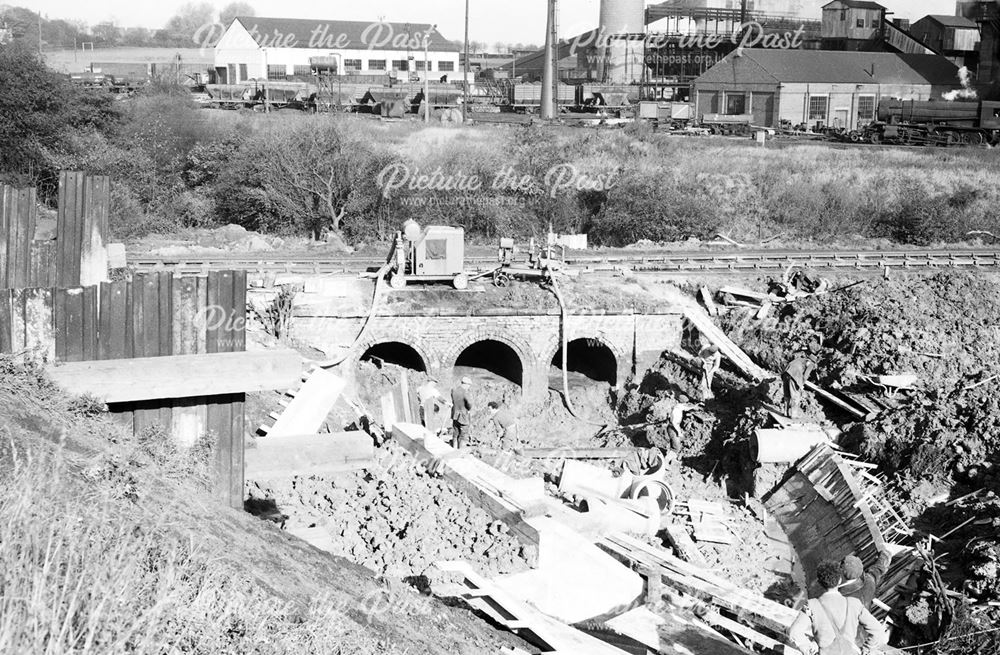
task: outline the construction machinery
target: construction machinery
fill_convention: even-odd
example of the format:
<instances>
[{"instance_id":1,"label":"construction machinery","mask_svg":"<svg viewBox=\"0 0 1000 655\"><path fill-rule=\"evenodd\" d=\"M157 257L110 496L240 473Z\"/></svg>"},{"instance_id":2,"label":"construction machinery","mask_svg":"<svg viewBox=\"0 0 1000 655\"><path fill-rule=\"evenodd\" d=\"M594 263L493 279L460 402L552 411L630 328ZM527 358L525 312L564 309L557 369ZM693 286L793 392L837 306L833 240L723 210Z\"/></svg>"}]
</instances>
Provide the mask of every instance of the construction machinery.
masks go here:
<instances>
[{"instance_id":1,"label":"construction machinery","mask_svg":"<svg viewBox=\"0 0 1000 655\"><path fill-rule=\"evenodd\" d=\"M500 238L498 249L498 259L500 266L493 270L492 275L494 285L498 287L507 287L513 279L539 280L543 287L550 284L554 273L562 269L564 265L565 249L562 249L562 258L557 260L554 256L554 246L538 247L533 239L529 240L528 259L527 263L518 264L515 260L517 249L513 238Z\"/></svg>"},{"instance_id":2,"label":"construction machinery","mask_svg":"<svg viewBox=\"0 0 1000 655\"><path fill-rule=\"evenodd\" d=\"M462 290L468 288L469 278L464 269L464 229L460 227L436 226L428 226L422 229L414 220L407 220L401 231L397 232L392 249L387 260L390 287L401 290L409 282L450 282L457 289Z\"/></svg>"}]
</instances>

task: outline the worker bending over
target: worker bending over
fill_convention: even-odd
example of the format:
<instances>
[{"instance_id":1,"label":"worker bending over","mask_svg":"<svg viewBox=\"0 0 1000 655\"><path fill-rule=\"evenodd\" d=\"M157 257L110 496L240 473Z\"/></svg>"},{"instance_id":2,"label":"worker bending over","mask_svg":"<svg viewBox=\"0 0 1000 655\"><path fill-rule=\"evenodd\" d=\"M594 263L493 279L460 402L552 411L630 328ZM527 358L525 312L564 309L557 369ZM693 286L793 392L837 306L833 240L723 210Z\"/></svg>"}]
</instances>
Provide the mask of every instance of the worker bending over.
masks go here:
<instances>
[{"instance_id":1,"label":"worker bending over","mask_svg":"<svg viewBox=\"0 0 1000 655\"><path fill-rule=\"evenodd\" d=\"M846 598L837 590L842 580L840 564L825 562L817 566L817 579L824 592L819 598L809 600L792 625L789 634L792 644L805 655L865 655L878 652L887 642L887 636L881 624L861 603L857 598ZM864 642L859 649L856 643L860 628Z\"/></svg>"},{"instance_id":2,"label":"worker bending over","mask_svg":"<svg viewBox=\"0 0 1000 655\"><path fill-rule=\"evenodd\" d=\"M804 349L798 353L782 372L785 412L786 416L790 418L798 418L802 392L809 377L815 369L816 363Z\"/></svg>"},{"instance_id":3,"label":"worker bending over","mask_svg":"<svg viewBox=\"0 0 1000 655\"><path fill-rule=\"evenodd\" d=\"M500 449L506 451L513 451L518 445L517 425L516 418L511 410L506 407L502 407L499 403L492 401L487 404L491 415L491 422L496 426L500 439Z\"/></svg>"},{"instance_id":4,"label":"worker bending over","mask_svg":"<svg viewBox=\"0 0 1000 655\"><path fill-rule=\"evenodd\" d=\"M712 383L715 375L720 368L722 356L717 346L712 345L702 349L699 354L698 358L701 366L701 388L703 400L710 400L714 398L712 390Z\"/></svg>"},{"instance_id":5,"label":"worker bending over","mask_svg":"<svg viewBox=\"0 0 1000 655\"><path fill-rule=\"evenodd\" d=\"M417 395L420 406L421 416L424 425L428 430L436 435L441 433L446 427L446 416L445 409L451 404L440 391L435 380L431 380L417 389Z\"/></svg>"}]
</instances>

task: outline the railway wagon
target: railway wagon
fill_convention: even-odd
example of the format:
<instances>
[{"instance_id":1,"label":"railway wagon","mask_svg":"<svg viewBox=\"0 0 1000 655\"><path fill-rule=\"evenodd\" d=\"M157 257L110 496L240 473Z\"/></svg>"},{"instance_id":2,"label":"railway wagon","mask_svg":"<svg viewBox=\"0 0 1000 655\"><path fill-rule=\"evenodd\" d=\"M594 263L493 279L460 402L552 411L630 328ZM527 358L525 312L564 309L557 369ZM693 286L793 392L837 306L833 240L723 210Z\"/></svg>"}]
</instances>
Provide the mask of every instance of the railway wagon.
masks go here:
<instances>
[{"instance_id":1,"label":"railway wagon","mask_svg":"<svg viewBox=\"0 0 1000 655\"><path fill-rule=\"evenodd\" d=\"M870 141L922 145L965 145L1000 144L1000 102L982 101L913 101L890 100L879 103L877 120L868 127L866 135Z\"/></svg>"},{"instance_id":2,"label":"railway wagon","mask_svg":"<svg viewBox=\"0 0 1000 655\"><path fill-rule=\"evenodd\" d=\"M511 86L512 100L511 104L515 110L533 112L538 110L541 106L542 91L543 85L539 83L522 83ZM558 104L563 107L576 107L577 87L559 82L557 89Z\"/></svg>"}]
</instances>

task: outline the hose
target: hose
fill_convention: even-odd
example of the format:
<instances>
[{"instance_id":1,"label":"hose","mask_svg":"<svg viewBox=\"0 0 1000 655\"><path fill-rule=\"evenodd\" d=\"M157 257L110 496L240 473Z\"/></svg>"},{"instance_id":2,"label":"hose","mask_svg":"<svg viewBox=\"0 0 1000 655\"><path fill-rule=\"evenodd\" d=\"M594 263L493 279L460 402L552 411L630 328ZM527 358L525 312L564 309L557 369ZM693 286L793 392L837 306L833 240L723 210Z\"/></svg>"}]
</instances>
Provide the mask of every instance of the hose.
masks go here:
<instances>
[{"instance_id":1,"label":"hose","mask_svg":"<svg viewBox=\"0 0 1000 655\"><path fill-rule=\"evenodd\" d=\"M568 330L567 326L568 310L558 286L555 276L549 276L551 289L557 300L561 311L561 318L560 322L562 359L561 363L562 375L562 393L565 406L572 416L588 424L606 428L609 424L596 422L580 416L571 401L568 388Z\"/></svg>"},{"instance_id":2,"label":"hose","mask_svg":"<svg viewBox=\"0 0 1000 655\"><path fill-rule=\"evenodd\" d=\"M378 308L378 304L385 287L387 275L392 267L392 263L385 263L377 272L376 282L370 309L365 319L361 329L355 338L351 346L345 351L343 355L337 358L318 362L314 362L317 366L324 369L333 367L343 363L354 349L366 336L372 323L372 320Z\"/></svg>"}]
</instances>

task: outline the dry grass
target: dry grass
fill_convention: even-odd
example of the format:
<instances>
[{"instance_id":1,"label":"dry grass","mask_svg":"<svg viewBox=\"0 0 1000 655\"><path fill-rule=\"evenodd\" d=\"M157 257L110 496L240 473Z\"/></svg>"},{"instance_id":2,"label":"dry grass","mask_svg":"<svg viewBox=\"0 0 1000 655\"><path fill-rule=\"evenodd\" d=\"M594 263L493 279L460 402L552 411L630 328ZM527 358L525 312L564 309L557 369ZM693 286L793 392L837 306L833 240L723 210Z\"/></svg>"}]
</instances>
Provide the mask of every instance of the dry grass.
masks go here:
<instances>
[{"instance_id":1,"label":"dry grass","mask_svg":"<svg viewBox=\"0 0 1000 655\"><path fill-rule=\"evenodd\" d=\"M156 430L133 439L106 415L95 415L93 402L65 398L40 376L38 367L0 356L0 653L60 655L74 653L212 653L356 653L360 655L456 652L457 643L472 640L491 652L500 646L493 632L464 613L437 605L408 587L383 582L343 559L331 557L250 516L216 504L209 491L208 449L177 450Z\"/></svg>"}]
</instances>

